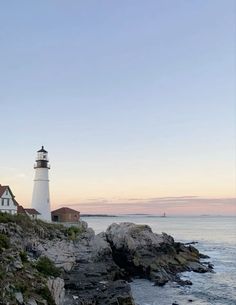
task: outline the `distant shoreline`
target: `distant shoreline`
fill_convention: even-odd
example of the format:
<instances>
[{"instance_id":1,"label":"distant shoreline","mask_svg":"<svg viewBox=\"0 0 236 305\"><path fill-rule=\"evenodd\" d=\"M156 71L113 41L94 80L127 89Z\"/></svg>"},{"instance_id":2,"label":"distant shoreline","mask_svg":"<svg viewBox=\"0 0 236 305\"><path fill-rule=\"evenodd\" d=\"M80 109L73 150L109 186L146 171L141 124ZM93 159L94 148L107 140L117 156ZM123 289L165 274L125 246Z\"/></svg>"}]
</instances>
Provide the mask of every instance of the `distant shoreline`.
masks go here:
<instances>
[{"instance_id":1,"label":"distant shoreline","mask_svg":"<svg viewBox=\"0 0 236 305\"><path fill-rule=\"evenodd\" d=\"M114 215L100 214L80 214L80 217L120 217L118 215Z\"/></svg>"},{"instance_id":2,"label":"distant shoreline","mask_svg":"<svg viewBox=\"0 0 236 305\"><path fill-rule=\"evenodd\" d=\"M165 216L161 215L143 214L139 214L135 213L137 214L116 214L118 215L110 214L80 214L80 216L81 218L86 217L115 217L113 218L120 217L138 216L141 216L153 218L169 218L175 217L173 218L180 217L203 217L201 218L208 217L236 217L236 215L209 215L205 214L199 215L167 215Z\"/></svg>"}]
</instances>

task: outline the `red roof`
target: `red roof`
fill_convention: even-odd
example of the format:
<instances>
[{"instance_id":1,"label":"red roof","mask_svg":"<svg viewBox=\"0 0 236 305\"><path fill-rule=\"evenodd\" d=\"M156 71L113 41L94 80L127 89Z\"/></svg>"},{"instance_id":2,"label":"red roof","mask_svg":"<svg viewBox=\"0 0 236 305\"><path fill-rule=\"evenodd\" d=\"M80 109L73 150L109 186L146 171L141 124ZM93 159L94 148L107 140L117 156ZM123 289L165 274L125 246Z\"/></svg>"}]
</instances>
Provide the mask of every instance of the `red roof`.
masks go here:
<instances>
[{"instance_id":1,"label":"red roof","mask_svg":"<svg viewBox=\"0 0 236 305\"><path fill-rule=\"evenodd\" d=\"M51 212L53 213L57 212L68 213L76 213L74 212L79 213L81 212L78 211L67 207L64 207L57 209Z\"/></svg>"},{"instance_id":2,"label":"red roof","mask_svg":"<svg viewBox=\"0 0 236 305\"><path fill-rule=\"evenodd\" d=\"M5 191L8 187L9 186L4 186L0 185L0 198L2 196Z\"/></svg>"},{"instance_id":3,"label":"red roof","mask_svg":"<svg viewBox=\"0 0 236 305\"><path fill-rule=\"evenodd\" d=\"M33 215L40 215L40 213L36 210L33 208L26 208L24 209L28 214Z\"/></svg>"},{"instance_id":4,"label":"red roof","mask_svg":"<svg viewBox=\"0 0 236 305\"><path fill-rule=\"evenodd\" d=\"M24 210L23 206L18 205L17 209L17 213L20 214L26 214L25 209Z\"/></svg>"},{"instance_id":5,"label":"red roof","mask_svg":"<svg viewBox=\"0 0 236 305\"><path fill-rule=\"evenodd\" d=\"M12 192L9 186L5 185L7 186L4 186L0 184L0 198L4 193L8 188L8 190L10 193L13 199L15 197ZM18 205L18 203L14 200L16 205Z\"/></svg>"}]
</instances>

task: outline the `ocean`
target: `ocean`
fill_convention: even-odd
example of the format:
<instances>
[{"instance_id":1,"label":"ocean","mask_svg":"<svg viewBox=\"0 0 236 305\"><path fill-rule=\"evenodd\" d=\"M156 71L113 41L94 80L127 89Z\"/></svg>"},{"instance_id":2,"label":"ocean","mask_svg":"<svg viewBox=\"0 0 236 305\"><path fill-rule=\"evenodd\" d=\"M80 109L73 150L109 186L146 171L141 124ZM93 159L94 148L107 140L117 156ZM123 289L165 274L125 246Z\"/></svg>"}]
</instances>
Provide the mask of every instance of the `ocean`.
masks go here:
<instances>
[{"instance_id":1,"label":"ocean","mask_svg":"<svg viewBox=\"0 0 236 305\"><path fill-rule=\"evenodd\" d=\"M164 232L173 236L176 241L185 242L198 242L194 246L201 252L211 257L207 260L214 264L214 273L208 273L202 274L191 272L186 272L182 274L182 278L191 280L194 285L182 287L174 283L169 283L163 287L157 287L147 280L141 279L134 280L131 284L132 293L137 305L171 305L174 303L181 305L189 304L200 305L236 305L236 217L210 216L182 217L162 217L147 215L126 215L114 217L82 217L83 220L98 233L105 231L110 224L114 222L131 222L141 224L148 224L156 234Z\"/></svg>"}]
</instances>

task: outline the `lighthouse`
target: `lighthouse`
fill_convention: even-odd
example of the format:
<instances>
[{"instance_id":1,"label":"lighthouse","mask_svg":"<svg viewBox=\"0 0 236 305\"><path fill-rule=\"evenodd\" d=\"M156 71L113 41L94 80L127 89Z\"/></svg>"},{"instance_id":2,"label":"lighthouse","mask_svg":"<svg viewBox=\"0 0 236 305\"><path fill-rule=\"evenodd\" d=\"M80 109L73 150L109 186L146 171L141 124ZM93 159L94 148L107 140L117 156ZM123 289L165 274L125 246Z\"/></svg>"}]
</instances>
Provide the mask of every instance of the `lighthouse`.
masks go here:
<instances>
[{"instance_id":1,"label":"lighthouse","mask_svg":"<svg viewBox=\"0 0 236 305\"><path fill-rule=\"evenodd\" d=\"M50 207L49 188L49 178L48 173L50 168L49 163L48 156L48 152L44 149L44 145L39 151L38 149L37 153L36 162L34 166L35 171L35 175L33 191L32 200L32 208L36 209L41 215L40 214L40 219L47 221L51 221L51 211Z\"/></svg>"}]
</instances>

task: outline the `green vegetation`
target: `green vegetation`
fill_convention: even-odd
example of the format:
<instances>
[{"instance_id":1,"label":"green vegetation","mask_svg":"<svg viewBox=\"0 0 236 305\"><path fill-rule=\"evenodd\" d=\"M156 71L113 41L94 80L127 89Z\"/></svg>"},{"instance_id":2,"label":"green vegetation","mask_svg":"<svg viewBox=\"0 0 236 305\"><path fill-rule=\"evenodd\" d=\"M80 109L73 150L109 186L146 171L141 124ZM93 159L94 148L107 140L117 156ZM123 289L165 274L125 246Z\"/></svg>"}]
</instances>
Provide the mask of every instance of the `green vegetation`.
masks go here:
<instances>
[{"instance_id":1,"label":"green vegetation","mask_svg":"<svg viewBox=\"0 0 236 305\"><path fill-rule=\"evenodd\" d=\"M2 213L1 211L0 216L0 223L5 223L12 222L12 215L8 213Z\"/></svg>"},{"instance_id":2,"label":"green vegetation","mask_svg":"<svg viewBox=\"0 0 236 305\"><path fill-rule=\"evenodd\" d=\"M24 228L29 228L33 226L33 222L31 220L27 215L19 214L14 215L7 213L0 213L0 223L15 223L23 227Z\"/></svg>"},{"instance_id":3,"label":"green vegetation","mask_svg":"<svg viewBox=\"0 0 236 305\"><path fill-rule=\"evenodd\" d=\"M1 234L0 232L0 251L2 251L3 249L7 249L10 247L10 243L9 236L8 238L5 234Z\"/></svg>"},{"instance_id":4,"label":"green vegetation","mask_svg":"<svg viewBox=\"0 0 236 305\"><path fill-rule=\"evenodd\" d=\"M24 263L28 262L28 259L27 252L23 251L22 250L19 254L19 255L21 259L22 263Z\"/></svg>"},{"instance_id":5,"label":"green vegetation","mask_svg":"<svg viewBox=\"0 0 236 305\"><path fill-rule=\"evenodd\" d=\"M31 261L28 256L28 253L22 249L22 240L26 245L28 240L30 243L35 236L38 241L48 239L65 239L69 236L73 238L81 231L77 228L68 230L68 228L60 224L54 224L45 222L41 220L33 220L26 215L13 215L6 213L0 213L0 222L2 229L0 235L0 305L2 300L4 300L6 304L16 305L15 292L21 292L26 302L30 298L37 300L38 304L44 304L46 299L48 305L56 305L47 286L47 280L48 276L56 277L61 275L61 271L55 265L51 260L46 257L40 257L36 263ZM20 269L14 268L14 262L19 260L19 256L24 266ZM14 242L10 243L11 237L15 237ZM9 270L8 266L12 266ZM7 234L4 233L6 229Z\"/></svg>"},{"instance_id":6,"label":"green vegetation","mask_svg":"<svg viewBox=\"0 0 236 305\"><path fill-rule=\"evenodd\" d=\"M56 230L54 229L63 230L64 228L65 227L61 224L58 224L45 222L42 220L38 219L34 221L36 222L35 223L40 226L44 228L44 229L53 230L51 229Z\"/></svg>"},{"instance_id":7,"label":"green vegetation","mask_svg":"<svg viewBox=\"0 0 236 305\"><path fill-rule=\"evenodd\" d=\"M48 276L52 276L56 277L60 276L61 272L59 268L57 268L53 262L48 258L44 256L43 256L39 258L36 264L36 269L41 273L44 275Z\"/></svg>"},{"instance_id":8,"label":"green vegetation","mask_svg":"<svg viewBox=\"0 0 236 305\"><path fill-rule=\"evenodd\" d=\"M47 238L49 239L60 238L66 235L67 228L60 224L54 224L45 222L41 220L33 220L29 217L26 215L21 214L13 215L12 215L8 213L0 213L0 223L6 223L19 226L27 233L35 233L40 237Z\"/></svg>"},{"instance_id":9,"label":"green vegetation","mask_svg":"<svg viewBox=\"0 0 236 305\"><path fill-rule=\"evenodd\" d=\"M30 285L31 284L27 283L27 281L22 281L22 279L16 279L16 282L14 283L15 291L19 291L23 294L25 295L25 293L30 289Z\"/></svg>"},{"instance_id":10,"label":"green vegetation","mask_svg":"<svg viewBox=\"0 0 236 305\"><path fill-rule=\"evenodd\" d=\"M69 239L73 240L77 240L75 239L82 233L82 229L80 227L72 226L68 228L66 232L68 237L69 237Z\"/></svg>"},{"instance_id":11,"label":"green vegetation","mask_svg":"<svg viewBox=\"0 0 236 305\"><path fill-rule=\"evenodd\" d=\"M48 305L55 305L55 303L48 288L49 287L42 287L40 288L39 288L36 290L37 294L38 294L46 300Z\"/></svg>"},{"instance_id":12,"label":"green vegetation","mask_svg":"<svg viewBox=\"0 0 236 305\"><path fill-rule=\"evenodd\" d=\"M0 284L2 279L3 281L4 279L6 275L6 274L2 269L1 267L0 270Z\"/></svg>"}]
</instances>

